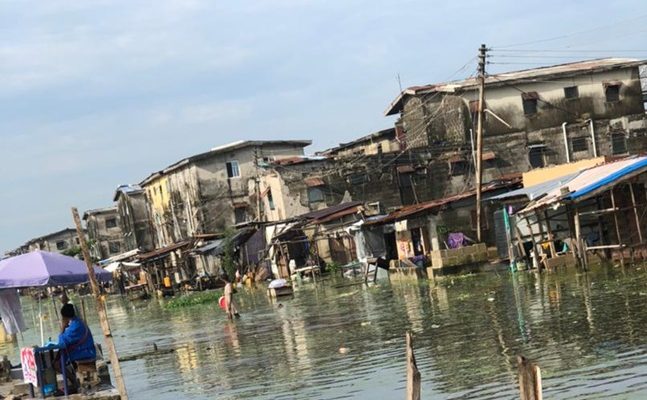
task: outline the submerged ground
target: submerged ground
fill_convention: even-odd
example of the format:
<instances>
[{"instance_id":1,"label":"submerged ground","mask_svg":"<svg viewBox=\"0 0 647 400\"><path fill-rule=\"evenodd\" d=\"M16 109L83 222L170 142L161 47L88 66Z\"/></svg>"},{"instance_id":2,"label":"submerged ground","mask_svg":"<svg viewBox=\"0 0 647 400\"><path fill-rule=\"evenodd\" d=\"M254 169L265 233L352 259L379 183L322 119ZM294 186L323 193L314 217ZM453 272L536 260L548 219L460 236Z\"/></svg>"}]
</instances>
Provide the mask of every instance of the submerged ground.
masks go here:
<instances>
[{"instance_id":1,"label":"submerged ground","mask_svg":"<svg viewBox=\"0 0 647 400\"><path fill-rule=\"evenodd\" d=\"M626 399L647 397L647 306L647 270L636 266L625 268L599 268L585 275L571 271L538 276L532 273L489 273L445 279L441 282L385 282L375 286L349 285L349 281L329 281L301 286L292 299L281 299L282 308L268 299L263 290L241 290L238 296L242 318L234 323L229 323L214 303L167 310L159 300L133 303L114 297L109 302L110 316L120 356L127 357L150 350L155 342L160 350L174 349L167 353L144 357L122 363L131 399L342 399L404 398L405 379L404 331L414 332L417 359L422 375L424 398L445 399L517 399L515 356L521 353L534 360L543 368L545 397L553 399ZM23 307L31 328L19 345L39 342L33 303L25 299ZM48 303L49 317L46 321L46 336L55 336L57 323L51 314L53 307ZM0 345L0 354L9 354L16 363L17 345ZM102 340L95 314L88 316L96 338ZM349 350L343 354L338 350L343 347Z\"/></svg>"}]
</instances>

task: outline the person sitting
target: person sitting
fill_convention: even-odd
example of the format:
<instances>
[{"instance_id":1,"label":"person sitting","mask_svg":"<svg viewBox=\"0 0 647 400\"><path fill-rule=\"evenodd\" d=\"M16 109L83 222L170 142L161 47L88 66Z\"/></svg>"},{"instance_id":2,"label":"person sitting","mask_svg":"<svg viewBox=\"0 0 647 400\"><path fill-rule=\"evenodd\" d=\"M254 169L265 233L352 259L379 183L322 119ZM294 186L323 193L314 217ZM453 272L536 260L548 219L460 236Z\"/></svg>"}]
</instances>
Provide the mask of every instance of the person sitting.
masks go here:
<instances>
[{"instance_id":1,"label":"person sitting","mask_svg":"<svg viewBox=\"0 0 647 400\"><path fill-rule=\"evenodd\" d=\"M65 304L61 309L62 325L61 332L58 339L58 344L66 349L68 362L87 361L92 361L96 360L96 351L92 334L86 323L76 316L75 310L73 304Z\"/></svg>"},{"instance_id":2,"label":"person sitting","mask_svg":"<svg viewBox=\"0 0 647 400\"><path fill-rule=\"evenodd\" d=\"M78 383L76 379L76 370L74 366L78 363L82 363L95 362L97 357L95 345L91 331L85 322L76 316L74 305L68 303L63 306L60 311L62 319L61 333L58 338L58 345L62 347L66 355L66 360L68 364L66 368L66 374L71 384L71 392L78 390Z\"/></svg>"}]
</instances>

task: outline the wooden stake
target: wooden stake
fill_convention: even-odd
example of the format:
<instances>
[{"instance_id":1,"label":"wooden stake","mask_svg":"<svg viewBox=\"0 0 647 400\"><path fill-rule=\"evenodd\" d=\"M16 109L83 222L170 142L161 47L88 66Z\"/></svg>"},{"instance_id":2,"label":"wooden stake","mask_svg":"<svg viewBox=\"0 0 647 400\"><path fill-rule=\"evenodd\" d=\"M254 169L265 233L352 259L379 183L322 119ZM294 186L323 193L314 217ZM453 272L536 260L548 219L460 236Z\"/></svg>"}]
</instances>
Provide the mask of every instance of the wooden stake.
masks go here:
<instances>
[{"instance_id":1,"label":"wooden stake","mask_svg":"<svg viewBox=\"0 0 647 400\"><path fill-rule=\"evenodd\" d=\"M406 336L406 345L407 367L407 389L406 400L421 400L421 375L417 367L415 356L413 350L413 339L411 333L407 331Z\"/></svg>"},{"instance_id":2,"label":"wooden stake","mask_svg":"<svg viewBox=\"0 0 647 400\"><path fill-rule=\"evenodd\" d=\"M539 367L522 356L517 356L518 366L518 372L520 391L520 400L543 400L541 371Z\"/></svg>"},{"instance_id":3,"label":"wooden stake","mask_svg":"<svg viewBox=\"0 0 647 400\"><path fill-rule=\"evenodd\" d=\"M107 315L107 312L104 297L101 295L99 285L97 281L87 242L82 227L77 207L72 207L72 214L80 243L83 256L85 260L88 271L89 278L93 293L96 299L96 305L99 318L104 335L105 344L108 349L111 363L115 376L116 385L120 395L121 400L128 400L128 396L121 370Z\"/></svg>"},{"instance_id":4,"label":"wooden stake","mask_svg":"<svg viewBox=\"0 0 647 400\"><path fill-rule=\"evenodd\" d=\"M634 213L635 221L638 235L640 244L643 244L643 239L642 232L640 224L640 219L635 196L634 188L632 183L629 183L630 193L632 202L632 206Z\"/></svg>"},{"instance_id":5,"label":"wooden stake","mask_svg":"<svg viewBox=\"0 0 647 400\"><path fill-rule=\"evenodd\" d=\"M551 257L556 257L557 253L554 242L554 235L553 235L547 210L544 210L543 214L545 223L546 223L546 228L547 238L549 241L549 245L551 253Z\"/></svg>"}]
</instances>

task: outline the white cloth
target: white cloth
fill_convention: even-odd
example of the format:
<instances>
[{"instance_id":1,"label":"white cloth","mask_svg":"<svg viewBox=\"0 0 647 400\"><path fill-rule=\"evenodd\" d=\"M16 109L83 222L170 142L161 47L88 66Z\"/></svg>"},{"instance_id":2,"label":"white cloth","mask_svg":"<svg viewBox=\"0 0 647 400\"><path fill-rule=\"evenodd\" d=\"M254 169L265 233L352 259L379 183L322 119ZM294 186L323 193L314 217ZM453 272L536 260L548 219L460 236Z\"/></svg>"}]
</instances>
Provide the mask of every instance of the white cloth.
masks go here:
<instances>
[{"instance_id":1,"label":"white cloth","mask_svg":"<svg viewBox=\"0 0 647 400\"><path fill-rule=\"evenodd\" d=\"M26 328L23 317L21 305L17 290L13 289L0 290L0 315L7 334L13 335L26 330Z\"/></svg>"},{"instance_id":2,"label":"white cloth","mask_svg":"<svg viewBox=\"0 0 647 400\"><path fill-rule=\"evenodd\" d=\"M287 286L287 281L284 279L278 279L271 281L267 288L274 289L278 289Z\"/></svg>"}]
</instances>

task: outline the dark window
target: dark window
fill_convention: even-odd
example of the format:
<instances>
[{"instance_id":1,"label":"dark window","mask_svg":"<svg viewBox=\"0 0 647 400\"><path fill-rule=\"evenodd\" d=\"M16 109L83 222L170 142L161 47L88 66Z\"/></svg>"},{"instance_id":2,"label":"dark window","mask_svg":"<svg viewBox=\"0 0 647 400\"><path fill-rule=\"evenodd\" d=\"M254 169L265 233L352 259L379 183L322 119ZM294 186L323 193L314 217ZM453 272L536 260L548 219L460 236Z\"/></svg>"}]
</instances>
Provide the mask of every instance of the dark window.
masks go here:
<instances>
[{"instance_id":1,"label":"dark window","mask_svg":"<svg viewBox=\"0 0 647 400\"><path fill-rule=\"evenodd\" d=\"M75 241L77 245L80 244L80 240L77 236L75 239Z\"/></svg>"},{"instance_id":2,"label":"dark window","mask_svg":"<svg viewBox=\"0 0 647 400\"><path fill-rule=\"evenodd\" d=\"M275 210L275 204L273 198L272 191L270 190L268 190L267 196L269 208L271 210Z\"/></svg>"},{"instance_id":3,"label":"dark window","mask_svg":"<svg viewBox=\"0 0 647 400\"><path fill-rule=\"evenodd\" d=\"M109 218L105 220L106 228L116 228L117 226L117 219L115 218Z\"/></svg>"},{"instance_id":4,"label":"dark window","mask_svg":"<svg viewBox=\"0 0 647 400\"><path fill-rule=\"evenodd\" d=\"M226 163L227 174L228 178L236 178L240 177L240 172L239 165L237 161L232 161Z\"/></svg>"},{"instance_id":5,"label":"dark window","mask_svg":"<svg viewBox=\"0 0 647 400\"><path fill-rule=\"evenodd\" d=\"M464 161L460 160L462 161L457 161L451 162L450 167L451 165L451 175L454 176L466 175L469 171L469 165L467 161Z\"/></svg>"},{"instance_id":6,"label":"dark window","mask_svg":"<svg viewBox=\"0 0 647 400\"><path fill-rule=\"evenodd\" d=\"M481 214L481 229L483 230L487 230L488 228L488 219L487 217L488 213L487 213L485 208L483 208ZM477 225L476 210L471 210L471 227L475 232Z\"/></svg>"},{"instance_id":7,"label":"dark window","mask_svg":"<svg viewBox=\"0 0 647 400\"><path fill-rule=\"evenodd\" d=\"M575 99L579 97L579 91L577 86L572 86L570 87L565 87L564 90L564 97L567 99Z\"/></svg>"},{"instance_id":8,"label":"dark window","mask_svg":"<svg viewBox=\"0 0 647 400\"><path fill-rule=\"evenodd\" d=\"M627 153L627 148L626 137L624 133L613 133L611 137L612 147L612 154L616 155L621 154Z\"/></svg>"},{"instance_id":9,"label":"dark window","mask_svg":"<svg viewBox=\"0 0 647 400\"><path fill-rule=\"evenodd\" d=\"M109 242L108 245L110 254L115 254L120 252L121 246L119 242Z\"/></svg>"},{"instance_id":10,"label":"dark window","mask_svg":"<svg viewBox=\"0 0 647 400\"><path fill-rule=\"evenodd\" d=\"M310 204L314 203L323 202L324 200L324 193L322 189L318 187L310 187L312 188L308 188L308 200Z\"/></svg>"},{"instance_id":11,"label":"dark window","mask_svg":"<svg viewBox=\"0 0 647 400\"><path fill-rule=\"evenodd\" d=\"M245 208L239 207L241 208L235 208L235 223L237 224L242 223L247 221L247 213Z\"/></svg>"},{"instance_id":12,"label":"dark window","mask_svg":"<svg viewBox=\"0 0 647 400\"><path fill-rule=\"evenodd\" d=\"M588 145L587 138L585 137L576 137L578 138L573 138L571 139L571 143L572 151L575 152L579 152L588 151Z\"/></svg>"},{"instance_id":13,"label":"dark window","mask_svg":"<svg viewBox=\"0 0 647 400\"><path fill-rule=\"evenodd\" d=\"M605 89L605 93L606 101L609 102L616 102L620 101L620 85L616 84L612 84L610 85L606 85Z\"/></svg>"},{"instance_id":14,"label":"dark window","mask_svg":"<svg viewBox=\"0 0 647 400\"><path fill-rule=\"evenodd\" d=\"M529 162L532 168L542 168L546 166L545 157L545 147L531 147L529 150Z\"/></svg>"},{"instance_id":15,"label":"dark window","mask_svg":"<svg viewBox=\"0 0 647 400\"><path fill-rule=\"evenodd\" d=\"M65 250L68 246L67 242L65 241L57 241L56 244L57 249L60 250Z\"/></svg>"},{"instance_id":16,"label":"dark window","mask_svg":"<svg viewBox=\"0 0 647 400\"><path fill-rule=\"evenodd\" d=\"M538 109L537 105L539 96L536 92L522 93L523 110L525 115L533 115L537 113Z\"/></svg>"}]
</instances>

